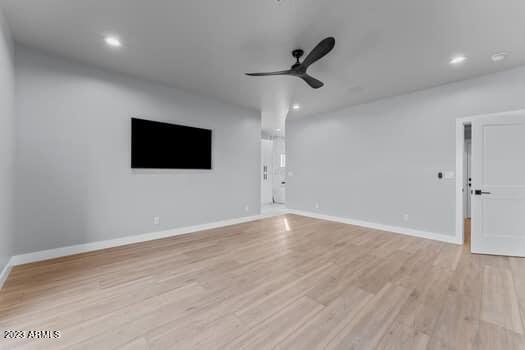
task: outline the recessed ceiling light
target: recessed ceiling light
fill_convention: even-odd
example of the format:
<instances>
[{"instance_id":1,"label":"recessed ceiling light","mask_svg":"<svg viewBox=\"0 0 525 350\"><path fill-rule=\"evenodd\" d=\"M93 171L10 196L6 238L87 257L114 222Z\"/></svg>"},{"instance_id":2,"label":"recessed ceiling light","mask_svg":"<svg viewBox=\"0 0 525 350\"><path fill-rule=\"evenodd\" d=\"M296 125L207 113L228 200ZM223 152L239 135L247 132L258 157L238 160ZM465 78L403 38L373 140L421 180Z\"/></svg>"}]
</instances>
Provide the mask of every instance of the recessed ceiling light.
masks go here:
<instances>
[{"instance_id":1,"label":"recessed ceiling light","mask_svg":"<svg viewBox=\"0 0 525 350\"><path fill-rule=\"evenodd\" d=\"M277 132L280 132L282 130L280 129L276 129Z\"/></svg>"},{"instance_id":2,"label":"recessed ceiling light","mask_svg":"<svg viewBox=\"0 0 525 350\"><path fill-rule=\"evenodd\" d=\"M458 55L453 57L452 57L449 62L452 65L458 65L464 63L467 59L467 57L463 55Z\"/></svg>"},{"instance_id":3,"label":"recessed ceiling light","mask_svg":"<svg viewBox=\"0 0 525 350\"><path fill-rule=\"evenodd\" d=\"M122 46L122 42L121 41L118 37L114 36L106 36L104 40L105 40L105 43L109 46L117 48Z\"/></svg>"},{"instance_id":4,"label":"recessed ceiling light","mask_svg":"<svg viewBox=\"0 0 525 350\"><path fill-rule=\"evenodd\" d=\"M300 109L300 105L299 104L295 104L291 107L295 110L296 110Z\"/></svg>"},{"instance_id":5,"label":"recessed ceiling light","mask_svg":"<svg viewBox=\"0 0 525 350\"><path fill-rule=\"evenodd\" d=\"M508 53L504 52L500 52L500 53L493 54L491 58L493 60L491 61L498 62L502 61L506 59L508 55Z\"/></svg>"}]
</instances>

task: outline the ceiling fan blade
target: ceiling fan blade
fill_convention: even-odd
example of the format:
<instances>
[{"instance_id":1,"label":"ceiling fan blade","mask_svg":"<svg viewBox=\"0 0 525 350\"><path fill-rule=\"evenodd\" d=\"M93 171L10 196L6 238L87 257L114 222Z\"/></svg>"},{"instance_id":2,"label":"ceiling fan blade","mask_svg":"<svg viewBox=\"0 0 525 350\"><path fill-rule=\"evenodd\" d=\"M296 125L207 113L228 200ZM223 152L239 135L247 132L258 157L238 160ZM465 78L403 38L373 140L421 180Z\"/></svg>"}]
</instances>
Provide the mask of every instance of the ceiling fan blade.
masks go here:
<instances>
[{"instance_id":1,"label":"ceiling fan blade","mask_svg":"<svg viewBox=\"0 0 525 350\"><path fill-rule=\"evenodd\" d=\"M335 40L333 37L329 37L322 40L308 55L301 64L303 66L306 68L327 54L334 48L335 44Z\"/></svg>"},{"instance_id":2,"label":"ceiling fan blade","mask_svg":"<svg viewBox=\"0 0 525 350\"><path fill-rule=\"evenodd\" d=\"M251 76L266 76L285 75L293 75L293 74L292 70L283 70L285 71L281 71L262 73L245 73L246 75Z\"/></svg>"},{"instance_id":3,"label":"ceiling fan blade","mask_svg":"<svg viewBox=\"0 0 525 350\"><path fill-rule=\"evenodd\" d=\"M315 78L314 78L307 74L300 76L305 82L313 88L316 89L321 88L324 84L324 83Z\"/></svg>"}]
</instances>

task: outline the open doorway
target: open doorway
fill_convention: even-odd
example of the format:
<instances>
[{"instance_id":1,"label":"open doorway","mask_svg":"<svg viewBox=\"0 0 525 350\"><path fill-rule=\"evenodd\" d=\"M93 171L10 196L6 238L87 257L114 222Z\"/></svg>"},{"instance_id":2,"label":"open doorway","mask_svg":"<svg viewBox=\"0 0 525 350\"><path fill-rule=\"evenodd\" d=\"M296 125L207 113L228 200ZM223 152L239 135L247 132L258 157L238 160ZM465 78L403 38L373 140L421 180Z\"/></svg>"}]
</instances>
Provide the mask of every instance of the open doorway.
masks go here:
<instances>
[{"instance_id":1,"label":"open doorway","mask_svg":"<svg viewBox=\"0 0 525 350\"><path fill-rule=\"evenodd\" d=\"M471 224L472 178L472 124L464 124L464 136L463 159L463 213L464 235L464 244L470 247L471 235Z\"/></svg>"},{"instance_id":2,"label":"open doorway","mask_svg":"<svg viewBox=\"0 0 525 350\"><path fill-rule=\"evenodd\" d=\"M286 191L286 157L285 138L278 136L267 136L263 135L261 142L261 206L263 214L270 214L276 212L281 212L285 209Z\"/></svg>"},{"instance_id":3,"label":"open doorway","mask_svg":"<svg viewBox=\"0 0 525 350\"><path fill-rule=\"evenodd\" d=\"M261 142L261 203L263 206L273 204L272 190L273 176L272 178L273 170L272 154L273 150L273 143L271 139L262 139Z\"/></svg>"}]
</instances>

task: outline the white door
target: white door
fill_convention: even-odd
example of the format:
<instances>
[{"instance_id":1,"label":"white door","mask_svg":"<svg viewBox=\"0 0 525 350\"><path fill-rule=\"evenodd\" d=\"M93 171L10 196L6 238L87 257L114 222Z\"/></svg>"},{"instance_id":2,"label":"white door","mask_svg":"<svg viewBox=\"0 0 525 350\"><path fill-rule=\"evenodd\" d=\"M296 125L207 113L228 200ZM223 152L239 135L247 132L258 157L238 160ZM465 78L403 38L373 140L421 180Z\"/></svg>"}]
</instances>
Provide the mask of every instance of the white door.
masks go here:
<instances>
[{"instance_id":1,"label":"white door","mask_svg":"<svg viewBox=\"0 0 525 350\"><path fill-rule=\"evenodd\" d=\"M474 120L472 126L472 188L474 192L472 196L472 227L471 248L473 253L518 256L525 256L525 111L517 111L490 115Z\"/></svg>"},{"instance_id":2,"label":"white door","mask_svg":"<svg viewBox=\"0 0 525 350\"><path fill-rule=\"evenodd\" d=\"M273 143L271 140L267 140L263 139L261 142L261 200L262 204L270 204L273 202L272 187L273 182L272 177L273 172L272 169L272 157Z\"/></svg>"}]
</instances>

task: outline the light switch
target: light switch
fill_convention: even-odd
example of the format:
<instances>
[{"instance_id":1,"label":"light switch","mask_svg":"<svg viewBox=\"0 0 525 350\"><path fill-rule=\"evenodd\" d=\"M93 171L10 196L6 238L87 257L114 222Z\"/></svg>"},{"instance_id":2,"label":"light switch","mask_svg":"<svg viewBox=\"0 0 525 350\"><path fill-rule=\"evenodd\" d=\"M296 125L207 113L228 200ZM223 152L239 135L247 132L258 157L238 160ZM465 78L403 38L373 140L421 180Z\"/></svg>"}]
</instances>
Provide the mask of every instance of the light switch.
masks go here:
<instances>
[{"instance_id":1,"label":"light switch","mask_svg":"<svg viewBox=\"0 0 525 350\"><path fill-rule=\"evenodd\" d=\"M448 171L444 173L444 178L447 179L454 179L455 177L455 172L453 171Z\"/></svg>"}]
</instances>

